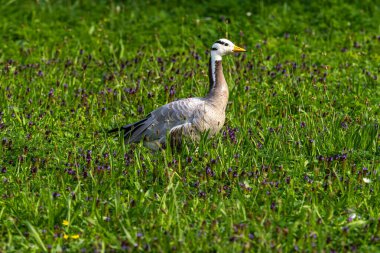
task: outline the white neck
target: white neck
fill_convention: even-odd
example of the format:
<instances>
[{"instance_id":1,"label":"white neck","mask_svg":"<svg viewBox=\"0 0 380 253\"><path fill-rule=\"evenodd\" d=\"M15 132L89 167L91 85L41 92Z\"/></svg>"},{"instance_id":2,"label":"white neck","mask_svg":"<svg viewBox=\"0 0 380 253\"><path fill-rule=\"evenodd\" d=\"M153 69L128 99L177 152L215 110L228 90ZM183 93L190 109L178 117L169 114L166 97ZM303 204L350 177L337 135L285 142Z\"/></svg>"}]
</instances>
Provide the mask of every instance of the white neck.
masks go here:
<instances>
[{"instance_id":1,"label":"white neck","mask_svg":"<svg viewBox=\"0 0 380 253\"><path fill-rule=\"evenodd\" d=\"M215 85L216 80L215 65L215 61L222 61L222 56L218 54L217 53L212 51L211 54L211 63L212 77L213 85Z\"/></svg>"},{"instance_id":2,"label":"white neck","mask_svg":"<svg viewBox=\"0 0 380 253\"><path fill-rule=\"evenodd\" d=\"M210 102L224 112L228 102L228 87L225 79L223 73L222 60L222 56L215 53L211 53L209 68L210 89L207 98Z\"/></svg>"}]
</instances>

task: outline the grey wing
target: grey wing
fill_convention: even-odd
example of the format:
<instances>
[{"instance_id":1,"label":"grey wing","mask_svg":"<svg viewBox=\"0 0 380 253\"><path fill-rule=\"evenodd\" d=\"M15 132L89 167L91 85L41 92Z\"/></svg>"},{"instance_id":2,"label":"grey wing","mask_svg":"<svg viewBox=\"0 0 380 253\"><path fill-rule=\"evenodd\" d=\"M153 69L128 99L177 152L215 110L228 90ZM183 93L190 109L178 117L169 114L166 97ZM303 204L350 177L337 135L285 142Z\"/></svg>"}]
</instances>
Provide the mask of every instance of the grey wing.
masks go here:
<instances>
[{"instance_id":1,"label":"grey wing","mask_svg":"<svg viewBox=\"0 0 380 253\"><path fill-rule=\"evenodd\" d=\"M188 131L192 128L195 128L197 120L203 115L205 106L205 102L200 98L190 98L188 99L184 99L172 102L161 107L151 113L152 122L149 126L144 133L144 138L148 141L156 140L164 138L168 132L172 131L173 128L178 130L181 126L184 130Z\"/></svg>"},{"instance_id":2,"label":"grey wing","mask_svg":"<svg viewBox=\"0 0 380 253\"><path fill-rule=\"evenodd\" d=\"M178 133L178 130L183 129L186 133L190 131L203 115L205 110L205 101L201 98L191 98L187 99L184 99L172 102L159 108L147 115L147 117L137 122L129 124L120 128L116 128L109 131L109 133L120 131L124 131L124 137L127 143L138 142L143 139L146 141L160 142L165 140L166 134L172 130Z\"/></svg>"}]
</instances>

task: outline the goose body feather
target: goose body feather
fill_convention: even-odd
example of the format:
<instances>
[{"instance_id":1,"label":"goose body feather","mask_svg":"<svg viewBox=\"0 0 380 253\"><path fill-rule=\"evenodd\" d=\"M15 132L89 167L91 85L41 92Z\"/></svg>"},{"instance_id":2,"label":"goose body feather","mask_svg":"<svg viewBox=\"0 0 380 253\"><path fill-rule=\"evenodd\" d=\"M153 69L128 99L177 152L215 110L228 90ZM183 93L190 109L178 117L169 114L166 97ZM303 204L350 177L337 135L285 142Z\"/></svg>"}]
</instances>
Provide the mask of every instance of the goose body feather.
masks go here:
<instances>
[{"instance_id":1,"label":"goose body feather","mask_svg":"<svg viewBox=\"0 0 380 253\"><path fill-rule=\"evenodd\" d=\"M186 135L195 140L199 140L201 132L209 131L209 135L211 136L218 132L224 124L225 116L224 110L220 110L204 98L188 98L175 101L162 106L148 114L146 118L140 121L123 127L124 132L124 136L126 143L138 142L143 140L145 145L153 149L158 149L161 145L165 143L167 132L173 138L181 138L181 135Z\"/></svg>"},{"instance_id":2,"label":"goose body feather","mask_svg":"<svg viewBox=\"0 0 380 253\"><path fill-rule=\"evenodd\" d=\"M210 90L207 96L203 97L188 98L175 101L162 106L148 114L145 118L135 123L129 124L123 127L114 129L108 132L124 131L124 136L126 143L131 143L143 141L146 146L152 149L156 150L162 147L166 142L166 137L168 133L172 143L176 145L181 142L183 136L187 136L194 140L199 140L202 133L207 132L209 137L213 136L223 127L225 120L225 112L228 100L228 87L223 74L222 61L222 55L234 52L234 50L239 50L236 52L242 52L246 50L237 47L231 42L225 39L221 39L213 44L209 64Z\"/></svg>"}]
</instances>

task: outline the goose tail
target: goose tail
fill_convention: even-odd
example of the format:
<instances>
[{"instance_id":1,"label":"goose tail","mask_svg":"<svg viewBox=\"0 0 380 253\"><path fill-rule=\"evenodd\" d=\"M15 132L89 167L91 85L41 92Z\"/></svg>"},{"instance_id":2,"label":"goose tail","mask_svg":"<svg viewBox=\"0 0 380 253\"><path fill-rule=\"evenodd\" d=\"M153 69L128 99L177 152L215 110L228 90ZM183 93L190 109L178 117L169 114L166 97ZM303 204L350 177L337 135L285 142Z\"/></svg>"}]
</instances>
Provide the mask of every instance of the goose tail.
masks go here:
<instances>
[{"instance_id":1,"label":"goose tail","mask_svg":"<svg viewBox=\"0 0 380 253\"><path fill-rule=\"evenodd\" d=\"M110 134L123 131L124 137L127 142L127 143L136 142L140 140L143 136L142 136L144 131L149 127L149 123L147 126L146 122L149 118L150 117L146 117L146 118L137 122L133 123L120 127L115 128L108 131L109 135Z\"/></svg>"}]
</instances>

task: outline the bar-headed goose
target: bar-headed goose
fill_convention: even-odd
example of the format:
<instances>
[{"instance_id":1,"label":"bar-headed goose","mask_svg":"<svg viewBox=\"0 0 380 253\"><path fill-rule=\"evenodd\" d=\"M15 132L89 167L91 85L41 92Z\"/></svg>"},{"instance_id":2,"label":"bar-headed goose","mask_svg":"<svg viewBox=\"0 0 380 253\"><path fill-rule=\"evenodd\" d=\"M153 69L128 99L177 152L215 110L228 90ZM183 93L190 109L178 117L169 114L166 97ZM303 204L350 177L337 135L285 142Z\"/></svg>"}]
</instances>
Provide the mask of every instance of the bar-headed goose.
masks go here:
<instances>
[{"instance_id":1,"label":"bar-headed goose","mask_svg":"<svg viewBox=\"0 0 380 253\"><path fill-rule=\"evenodd\" d=\"M213 44L211 48L211 54L209 64L209 75L210 89L207 96L183 99L172 102L162 106L148 114L145 118L140 121L118 128L113 129L108 132L123 131L125 140L127 144L137 142L143 140L144 145L154 150L160 149L166 142L167 133L170 138L172 145L178 145L184 136L190 137L193 140L199 140L201 134L208 131L208 137L212 136L219 132L225 121L225 112L228 101L229 92L227 84L223 74L222 61L222 56L236 52L245 52L246 50L235 45L230 41L226 39L220 39Z\"/></svg>"}]
</instances>

